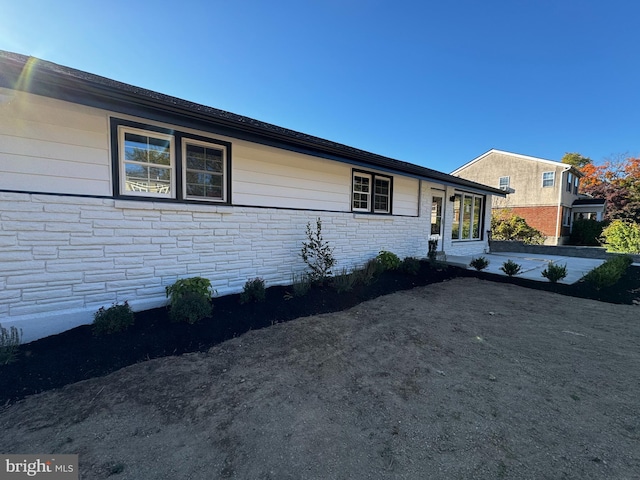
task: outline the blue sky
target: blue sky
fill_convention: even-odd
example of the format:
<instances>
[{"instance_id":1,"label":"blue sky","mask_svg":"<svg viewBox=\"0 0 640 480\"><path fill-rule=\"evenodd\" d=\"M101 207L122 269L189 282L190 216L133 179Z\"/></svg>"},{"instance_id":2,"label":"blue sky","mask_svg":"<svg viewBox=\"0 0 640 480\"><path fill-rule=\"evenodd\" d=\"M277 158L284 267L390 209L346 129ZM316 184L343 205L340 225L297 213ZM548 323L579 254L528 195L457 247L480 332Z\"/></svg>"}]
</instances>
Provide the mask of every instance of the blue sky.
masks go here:
<instances>
[{"instance_id":1,"label":"blue sky","mask_svg":"<svg viewBox=\"0 0 640 480\"><path fill-rule=\"evenodd\" d=\"M577 151L597 161L621 153L640 155L640 39L637 32L640 3L634 0L460 0L456 1L272 0L150 1L0 0L0 49L33 56L406 161L448 172L492 148L557 160L566 152Z\"/></svg>"}]
</instances>

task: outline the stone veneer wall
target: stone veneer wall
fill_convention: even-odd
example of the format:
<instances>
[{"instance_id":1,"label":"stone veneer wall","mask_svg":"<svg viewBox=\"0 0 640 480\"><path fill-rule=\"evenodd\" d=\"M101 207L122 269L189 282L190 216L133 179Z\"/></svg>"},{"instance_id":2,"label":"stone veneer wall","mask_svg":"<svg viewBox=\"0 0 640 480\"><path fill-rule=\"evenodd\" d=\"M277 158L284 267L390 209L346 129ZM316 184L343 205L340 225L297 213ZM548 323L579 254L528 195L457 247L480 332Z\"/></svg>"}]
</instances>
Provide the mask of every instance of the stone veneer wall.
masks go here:
<instances>
[{"instance_id":1,"label":"stone veneer wall","mask_svg":"<svg viewBox=\"0 0 640 480\"><path fill-rule=\"evenodd\" d=\"M399 256L426 257L428 236L416 233L428 231L428 217L403 217L263 208L164 203L36 194L0 193L0 322L6 328L13 325L24 329L24 342L91 322L93 313L101 306L128 300L135 311L166 305L165 287L182 277L201 276L208 277L220 295L241 291L246 279L262 276L268 286L291 283L292 273L301 273L306 268L299 255L307 223L321 217L325 239L335 246L338 270L365 263L382 249L391 250Z\"/></svg>"}]
</instances>

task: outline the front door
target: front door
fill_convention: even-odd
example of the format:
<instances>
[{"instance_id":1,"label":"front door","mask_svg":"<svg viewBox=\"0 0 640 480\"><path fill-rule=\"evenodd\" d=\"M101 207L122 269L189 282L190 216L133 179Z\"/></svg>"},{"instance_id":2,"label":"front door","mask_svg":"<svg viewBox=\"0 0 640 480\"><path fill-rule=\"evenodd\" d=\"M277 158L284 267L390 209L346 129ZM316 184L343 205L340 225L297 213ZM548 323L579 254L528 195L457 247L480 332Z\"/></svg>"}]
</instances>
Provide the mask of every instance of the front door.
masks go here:
<instances>
[{"instance_id":1,"label":"front door","mask_svg":"<svg viewBox=\"0 0 640 480\"><path fill-rule=\"evenodd\" d=\"M438 239L438 249L441 250L443 246L442 244L443 232L443 215L444 193L434 192L432 196L431 219L431 223L430 240L434 239Z\"/></svg>"}]
</instances>

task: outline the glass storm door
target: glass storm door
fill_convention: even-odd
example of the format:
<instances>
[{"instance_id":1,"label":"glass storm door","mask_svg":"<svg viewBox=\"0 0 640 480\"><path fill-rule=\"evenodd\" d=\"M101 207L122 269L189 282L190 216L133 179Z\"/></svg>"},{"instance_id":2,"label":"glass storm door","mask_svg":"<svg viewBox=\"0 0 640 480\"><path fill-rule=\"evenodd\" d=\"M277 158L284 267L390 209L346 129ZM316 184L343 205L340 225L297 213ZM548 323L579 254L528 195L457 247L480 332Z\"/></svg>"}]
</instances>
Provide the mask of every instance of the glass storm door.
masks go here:
<instances>
[{"instance_id":1,"label":"glass storm door","mask_svg":"<svg viewBox=\"0 0 640 480\"><path fill-rule=\"evenodd\" d=\"M444 194L436 194L434 193L432 197L431 218L431 225L430 238L437 238L439 241L443 236L443 206Z\"/></svg>"}]
</instances>

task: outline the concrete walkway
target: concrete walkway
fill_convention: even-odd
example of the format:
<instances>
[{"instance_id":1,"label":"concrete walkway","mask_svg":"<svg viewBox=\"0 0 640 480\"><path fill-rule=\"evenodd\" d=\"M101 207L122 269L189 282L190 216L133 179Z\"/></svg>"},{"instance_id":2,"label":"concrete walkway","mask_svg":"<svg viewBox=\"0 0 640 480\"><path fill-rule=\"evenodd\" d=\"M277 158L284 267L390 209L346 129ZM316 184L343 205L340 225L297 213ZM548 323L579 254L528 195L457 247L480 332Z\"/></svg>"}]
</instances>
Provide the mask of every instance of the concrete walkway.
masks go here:
<instances>
[{"instance_id":1,"label":"concrete walkway","mask_svg":"<svg viewBox=\"0 0 640 480\"><path fill-rule=\"evenodd\" d=\"M605 260L588 258L521 253L498 252L488 254L469 256L457 256L447 255L445 263L461 267L472 269L469 265L472 259L481 256L485 257L489 262L489 266L482 271L490 273L502 275L507 275L500 268L504 262L511 260L523 267L517 277L525 278L538 281L549 282L546 278L542 276L542 272L550 263L567 266L567 276L558 283L572 284L578 281L587 273L594 268L602 264Z\"/></svg>"}]
</instances>

